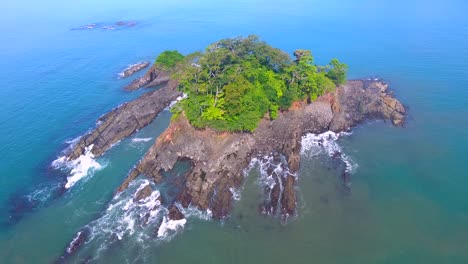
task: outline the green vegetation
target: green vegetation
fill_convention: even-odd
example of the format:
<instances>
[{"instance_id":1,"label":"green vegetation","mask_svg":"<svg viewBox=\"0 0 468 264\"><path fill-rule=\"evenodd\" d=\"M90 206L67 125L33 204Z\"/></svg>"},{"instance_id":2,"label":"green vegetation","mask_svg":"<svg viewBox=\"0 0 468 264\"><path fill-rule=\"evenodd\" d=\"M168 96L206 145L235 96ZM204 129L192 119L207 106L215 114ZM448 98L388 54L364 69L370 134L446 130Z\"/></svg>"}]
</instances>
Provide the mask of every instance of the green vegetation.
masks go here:
<instances>
[{"instance_id":1,"label":"green vegetation","mask_svg":"<svg viewBox=\"0 0 468 264\"><path fill-rule=\"evenodd\" d=\"M177 64L184 60L184 56L176 50L172 50L174 51L165 51L158 56L155 63L156 66L161 68L165 70L169 70L173 69L176 65Z\"/></svg>"},{"instance_id":2,"label":"green vegetation","mask_svg":"<svg viewBox=\"0 0 468 264\"><path fill-rule=\"evenodd\" d=\"M276 119L279 111L287 110L294 101L313 101L319 96L333 89L346 81L347 66L334 59L327 66L318 66L314 64L314 58L309 50L298 50L294 53L296 60L291 60L290 56L280 50L270 46L255 36L250 36L246 38L241 37L230 39L224 39L209 45L205 51L190 54L182 61L174 51L161 54L157 61L167 66L179 62L174 69L174 77L180 81L180 90L187 94L187 98L180 102L174 112L183 111L193 126L200 128L210 127L220 131L254 131L260 120L268 114L269 118Z\"/></svg>"}]
</instances>

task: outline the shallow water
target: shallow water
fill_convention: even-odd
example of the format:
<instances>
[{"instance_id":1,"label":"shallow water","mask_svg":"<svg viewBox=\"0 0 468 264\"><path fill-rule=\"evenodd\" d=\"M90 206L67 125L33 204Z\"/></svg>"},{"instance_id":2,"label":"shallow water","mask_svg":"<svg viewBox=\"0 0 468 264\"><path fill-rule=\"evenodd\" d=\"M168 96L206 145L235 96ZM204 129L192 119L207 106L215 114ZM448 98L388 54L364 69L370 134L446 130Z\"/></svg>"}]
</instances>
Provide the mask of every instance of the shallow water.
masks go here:
<instances>
[{"instance_id":1,"label":"shallow water","mask_svg":"<svg viewBox=\"0 0 468 264\"><path fill-rule=\"evenodd\" d=\"M118 73L128 65L143 60L152 60L164 49L178 49L184 53L201 49L218 38L256 34L273 45L290 52L297 48L311 49L318 63L325 63L335 56L349 65L351 78L377 76L388 80L397 97L410 108L406 128L394 128L389 123L373 122L360 126L336 142L357 167L352 173L350 191L344 188L339 169L326 153L304 158L298 177L299 211L283 225L280 219L265 217L257 213L261 195L258 170L251 170L231 218L221 223L208 221L193 211L185 226L167 239L156 239L153 230L135 230L135 236L127 235L104 250L98 250L104 243L89 243L68 262L74 262L93 254L93 262L180 263L311 263L468 263L468 200L465 189L468 184L467 172L468 90L468 23L464 17L467 4L462 1L339 1L239 1L228 3L208 0L191 3L180 0L162 4L155 1L82 1L70 3L48 0L37 3L21 0L7 3L0 21L2 40L0 44L0 76L2 80L0 114L0 253L2 263L51 263L64 253L69 243L81 228L105 216L115 190L127 173L169 123L170 113L166 110L148 127L118 144L96 161L103 167L88 174L65 192L54 188L68 175L50 167L72 140L92 128L97 118L119 104L136 97L143 92L126 93L120 88L130 80L118 80ZM136 20L138 26L117 30L68 30L90 23L111 24L120 20ZM25 197L32 194L36 199L32 207Z\"/></svg>"}]
</instances>

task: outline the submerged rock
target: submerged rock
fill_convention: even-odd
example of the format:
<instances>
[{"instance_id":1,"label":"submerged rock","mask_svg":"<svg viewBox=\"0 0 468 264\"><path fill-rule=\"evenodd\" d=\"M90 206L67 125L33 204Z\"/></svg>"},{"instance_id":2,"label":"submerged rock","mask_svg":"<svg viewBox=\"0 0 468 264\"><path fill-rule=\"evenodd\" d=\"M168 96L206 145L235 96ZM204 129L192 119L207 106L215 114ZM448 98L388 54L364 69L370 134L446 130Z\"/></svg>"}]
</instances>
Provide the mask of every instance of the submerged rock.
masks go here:
<instances>
[{"instance_id":1,"label":"submerged rock","mask_svg":"<svg viewBox=\"0 0 468 264\"><path fill-rule=\"evenodd\" d=\"M124 72L119 73L120 78L126 78L147 67L150 65L150 62L145 62L142 62L131 65L123 71Z\"/></svg>"}]
</instances>

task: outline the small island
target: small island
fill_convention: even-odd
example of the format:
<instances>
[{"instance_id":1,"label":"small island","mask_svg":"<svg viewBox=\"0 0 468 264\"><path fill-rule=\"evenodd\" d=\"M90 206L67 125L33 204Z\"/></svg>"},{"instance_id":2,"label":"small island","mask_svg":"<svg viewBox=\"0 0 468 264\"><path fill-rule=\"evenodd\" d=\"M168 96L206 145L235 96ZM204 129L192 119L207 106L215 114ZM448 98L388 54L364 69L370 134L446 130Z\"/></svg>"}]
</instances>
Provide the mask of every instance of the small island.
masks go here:
<instances>
[{"instance_id":1,"label":"small island","mask_svg":"<svg viewBox=\"0 0 468 264\"><path fill-rule=\"evenodd\" d=\"M300 162L301 138L308 133L320 134L329 131L337 133L347 131L366 120L375 119L389 120L396 126L404 125L405 108L390 92L387 84L379 80L347 80L347 65L334 58L326 65L315 65L311 50L295 50L293 59L286 53L265 43L255 36L221 39L210 45L202 52L196 52L185 56L174 50L162 52L147 73L125 86L126 90L156 87L135 100L121 105L100 118L95 129L82 137L71 148L66 159L72 161L89 152L95 157L102 155L116 143L151 123L161 111L170 105L173 113L170 126L156 139L154 144L129 174L117 191L123 192L135 178L143 176L157 184L175 184L172 199L161 199L160 204L168 209L167 220L180 220L184 218L180 209L191 206L210 213L214 219L222 219L230 215L236 192L242 187L246 170L253 161L267 160L265 170L271 177L271 183L263 189L265 199L259 206L259 211L269 215L277 215L285 218L296 214L297 199L295 189ZM172 183L162 174L173 169L178 162L188 162L191 166L181 179ZM134 194L135 201L146 199L153 191L149 185ZM347 179L347 171L342 171L343 179ZM338 158L342 153L333 153L333 158Z\"/></svg>"}]
</instances>

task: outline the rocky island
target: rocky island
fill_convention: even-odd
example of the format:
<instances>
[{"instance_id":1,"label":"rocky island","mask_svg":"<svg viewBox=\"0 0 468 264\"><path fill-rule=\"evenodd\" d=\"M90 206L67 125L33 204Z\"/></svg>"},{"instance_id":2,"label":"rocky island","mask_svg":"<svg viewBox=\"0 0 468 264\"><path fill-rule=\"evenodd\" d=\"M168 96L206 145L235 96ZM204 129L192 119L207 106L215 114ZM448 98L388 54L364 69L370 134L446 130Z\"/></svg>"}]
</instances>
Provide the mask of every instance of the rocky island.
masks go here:
<instances>
[{"instance_id":1,"label":"rocky island","mask_svg":"<svg viewBox=\"0 0 468 264\"><path fill-rule=\"evenodd\" d=\"M286 217L296 214L297 201L295 187L300 166L301 138L308 133L340 132L347 131L367 120L374 119L390 120L395 126L403 126L405 119L405 107L393 96L386 83L379 80L346 80L347 66L335 59L325 66L316 65L309 50L297 50L294 54L294 59L282 51L272 47L253 36L244 38L224 39L212 44L203 52L198 52L184 56L176 51L167 51L161 54L145 75L132 82L126 89L133 90L145 87L160 87L143 94L140 98L117 107L99 119L96 128L81 138L68 152L67 160L72 161L89 151L96 157L103 155L112 145L151 123L162 110L177 100L171 109L173 115L170 126L156 139L154 144L129 174L117 191L122 192L140 175L158 185L169 181L163 174L173 169L178 162L189 162L191 166L181 179L172 183L177 187L172 199L160 199L161 206L168 208L166 218L172 220L184 219L182 209L191 206L210 213L214 219L222 219L229 216L234 202L234 194L243 185L245 170L253 160L264 160L266 172L271 176L271 182L264 190L264 200L259 206L262 213ZM148 185L135 193L135 201L144 199L152 194L152 188ZM342 153L336 152L332 156L339 157ZM347 172L343 171L344 179Z\"/></svg>"}]
</instances>

